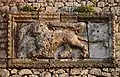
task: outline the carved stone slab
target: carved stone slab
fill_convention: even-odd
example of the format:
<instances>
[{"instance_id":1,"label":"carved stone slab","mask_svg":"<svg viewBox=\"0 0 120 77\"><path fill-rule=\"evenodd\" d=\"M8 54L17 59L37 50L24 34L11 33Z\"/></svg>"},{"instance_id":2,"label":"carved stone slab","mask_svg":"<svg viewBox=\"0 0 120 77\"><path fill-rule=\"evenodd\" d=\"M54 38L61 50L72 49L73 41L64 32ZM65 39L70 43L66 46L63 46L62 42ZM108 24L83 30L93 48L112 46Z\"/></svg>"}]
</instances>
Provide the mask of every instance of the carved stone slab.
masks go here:
<instances>
[{"instance_id":1,"label":"carved stone slab","mask_svg":"<svg viewBox=\"0 0 120 77\"><path fill-rule=\"evenodd\" d=\"M39 68L46 67L44 68L61 67L83 67L87 66L96 67L112 67L116 65L117 61L116 51L115 46L116 42L115 39L116 39L115 35L117 31L115 29L116 22L114 22L114 18L111 16L103 16L97 15L99 16L94 15L80 16L79 14L75 13L63 13L59 14L57 13L53 14L45 13L25 14L26 13L22 14L17 13L15 14L9 14L8 35L8 49L9 49L8 53L9 63L9 67L30 67Z\"/></svg>"}]
</instances>

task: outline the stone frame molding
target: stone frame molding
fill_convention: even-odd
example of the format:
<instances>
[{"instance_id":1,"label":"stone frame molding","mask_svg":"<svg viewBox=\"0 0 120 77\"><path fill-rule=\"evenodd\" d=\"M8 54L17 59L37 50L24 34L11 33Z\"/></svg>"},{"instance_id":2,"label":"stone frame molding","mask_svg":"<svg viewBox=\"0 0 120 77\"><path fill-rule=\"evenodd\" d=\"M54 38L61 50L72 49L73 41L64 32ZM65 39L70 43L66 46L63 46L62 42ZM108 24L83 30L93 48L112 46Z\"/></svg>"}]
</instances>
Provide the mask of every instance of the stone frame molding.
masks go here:
<instances>
[{"instance_id":1,"label":"stone frame molding","mask_svg":"<svg viewBox=\"0 0 120 77\"><path fill-rule=\"evenodd\" d=\"M44 14L45 13L12 13L8 14L8 67L15 68L47 68L66 67L70 68L75 67L116 67L117 65L117 58L118 58L117 54L117 50L116 46L117 42L117 38L116 33L118 32L117 30L118 28L116 16L112 15L88 15L88 14L86 15L74 13L70 14L72 13L61 13L51 14L49 15L49 12L48 15L48 16L44 17L43 18ZM107 22L111 25L112 29L112 37L113 35L112 40L113 38L112 43L113 43L112 50L112 54L111 58L106 59L102 61L97 60L96 62L96 60L86 59L82 59L75 61L63 61L52 59L47 60L45 59L41 59L37 61L34 61L30 59L19 59L15 58L14 53L14 42L15 42L13 38L14 36L14 30L13 30L15 25L14 24L14 23L21 22L30 22L35 20L39 20L37 19L42 19L44 22L47 18L47 20L51 21L51 19L56 21L57 22L65 22L66 20L72 22L70 21L75 22L89 22L87 21L96 22ZM49 16L52 15L55 15L53 16Z\"/></svg>"}]
</instances>

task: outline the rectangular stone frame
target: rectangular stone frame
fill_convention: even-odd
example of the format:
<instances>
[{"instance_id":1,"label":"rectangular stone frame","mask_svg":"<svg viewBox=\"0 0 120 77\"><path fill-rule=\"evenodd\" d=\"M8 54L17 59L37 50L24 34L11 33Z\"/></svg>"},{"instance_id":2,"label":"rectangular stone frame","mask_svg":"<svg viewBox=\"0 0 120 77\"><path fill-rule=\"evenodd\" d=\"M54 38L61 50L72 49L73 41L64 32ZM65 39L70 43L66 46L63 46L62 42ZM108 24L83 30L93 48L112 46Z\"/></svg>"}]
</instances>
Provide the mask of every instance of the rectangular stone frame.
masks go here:
<instances>
[{"instance_id":1,"label":"rectangular stone frame","mask_svg":"<svg viewBox=\"0 0 120 77\"><path fill-rule=\"evenodd\" d=\"M112 56L113 57L104 61L97 61L88 59L84 60L85 59L81 60L82 59L75 61L63 61L52 59L47 60L45 59L41 59L37 61L34 61L30 59L18 59L14 57L14 41L13 37L14 33L13 29L14 27L13 23L16 22L16 23L19 22L28 22L40 19L40 18L44 19L46 18L42 18L42 15L45 13L11 13L13 14L8 14L8 67L15 68L54 68L58 67L62 68L66 67L70 68L75 67L116 67L117 63L117 58L116 45L115 47L116 43L116 32L117 34L116 25L116 21L115 16L111 15L89 15L77 14L77 17L73 15L67 13L63 13L59 14L61 18L57 17L57 15L58 14L52 14L55 15L54 18L50 18L49 20L56 20L64 22L64 18L71 19L78 22L84 21L85 22L89 21L93 22L97 22L102 21L102 22L107 21L107 22L111 21L113 22L108 23L112 25L113 41L113 48L111 52L113 52Z\"/></svg>"}]
</instances>

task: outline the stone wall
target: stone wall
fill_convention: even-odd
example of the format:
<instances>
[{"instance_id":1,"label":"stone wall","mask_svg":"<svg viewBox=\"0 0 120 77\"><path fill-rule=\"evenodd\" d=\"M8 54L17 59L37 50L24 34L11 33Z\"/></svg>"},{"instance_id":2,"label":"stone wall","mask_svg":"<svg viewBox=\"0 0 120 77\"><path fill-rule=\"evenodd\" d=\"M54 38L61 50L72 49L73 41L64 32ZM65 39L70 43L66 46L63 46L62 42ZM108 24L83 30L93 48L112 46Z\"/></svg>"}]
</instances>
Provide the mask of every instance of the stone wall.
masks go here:
<instances>
[{"instance_id":1,"label":"stone wall","mask_svg":"<svg viewBox=\"0 0 120 77\"><path fill-rule=\"evenodd\" d=\"M6 64L7 58L7 37L7 16L6 18L7 13L20 12L22 11L20 9L26 5L26 4L30 5L34 7L37 7L37 9L42 8L42 11L45 12L61 12L68 11L66 12L72 11L72 8L76 6L78 7L79 6L84 5L86 4L85 0L0 0L0 35L0 62L1 60L0 65L1 68L0 73L1 77L23 77L21 76L26 77L120 77L120 68L90 68L92 67L84 68L86 67L80 68L59 68L41 69L27 69L7 68L6 70L7 62ZM120 25L120 0L96 0L96 2L88 1L87 4L90 5L94 5L96 10L96 12L104 14L105 13L112 13L118 16L118 21ZM120 26L118 29L119 33L117 33L118 42L117 46L117 50L119 51L118 55L120 55Z\"/></svg>"},{"instance_id":2,"label":"stone wall","mask_svg":"<svg viewBox=\"0 0 120 77\"><path fill-rule=\"evenodd\" d=\"M0 75L1 73L2 77L10 77L8 76L13 77L120 77L120 68L86 68L82 67L84 68L59 68L43 69L11 69L5 70L7 69L1 69L0 71Z\"/></svg>"}]
</instances>

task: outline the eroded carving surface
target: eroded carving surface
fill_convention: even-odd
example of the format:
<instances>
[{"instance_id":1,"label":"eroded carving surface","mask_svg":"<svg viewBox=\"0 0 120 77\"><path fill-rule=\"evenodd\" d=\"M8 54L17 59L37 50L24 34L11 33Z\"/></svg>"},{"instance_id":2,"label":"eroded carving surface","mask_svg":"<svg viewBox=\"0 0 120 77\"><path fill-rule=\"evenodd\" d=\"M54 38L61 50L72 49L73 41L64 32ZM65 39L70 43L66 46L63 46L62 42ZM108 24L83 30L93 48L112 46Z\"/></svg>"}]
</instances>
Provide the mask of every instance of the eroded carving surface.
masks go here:
<instances>
[{"instance_id":1,"label":"eroded carving surface","mask_svg":"<svg viewBox=\"0 0 120 77\"><path fill-rule=\"evenodd\" d=\"M30 23L22 24L20 28L19 28L20 30L18 31L19 35L18 50L19 52L17 54L18 57L31 57L31 56L42 58L48 58L52 57L57 58L65 58L67 57L72 58L76 58L87 57L88 55L87 39L84 38L74 33L75 32L68 29L70 28L63 30L65 29L55 30L49 29L48 25L41 23L37 21ZM84 27L86 26L83 25L79 25Z\"/></svg>"},{"instance_id":2,"label":"eroded carving surface","mask_svg":"<svg viewBox=\"0 0 120 77\"><path fill-rule=\"evenodd\" d=\"M110 46L109 44L110 40L109 42L110 36L109 37L110 32L109 34L109 28L107 23L90 23L89 21L88 26L88 35L90 43L89 41L89 47L90 57L93 58L108 58L110 55L110 51L109 53Z\"/></svg>"}]
</instances>

